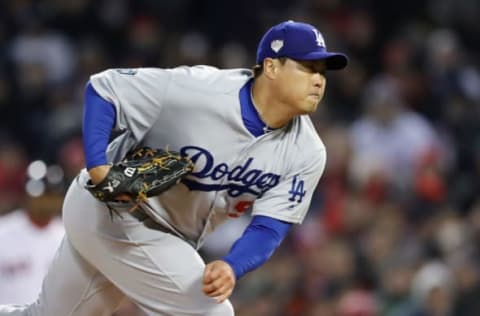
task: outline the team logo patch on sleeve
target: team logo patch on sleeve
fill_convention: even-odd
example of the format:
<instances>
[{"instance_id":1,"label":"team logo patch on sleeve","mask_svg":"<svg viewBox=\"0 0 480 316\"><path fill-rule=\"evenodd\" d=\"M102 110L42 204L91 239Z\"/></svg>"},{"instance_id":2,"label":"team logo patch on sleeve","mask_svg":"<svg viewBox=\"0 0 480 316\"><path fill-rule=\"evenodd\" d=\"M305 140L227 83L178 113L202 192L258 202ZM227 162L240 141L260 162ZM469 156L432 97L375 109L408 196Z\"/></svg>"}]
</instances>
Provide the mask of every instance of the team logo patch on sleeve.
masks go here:
<instances>
[{"instance_id":1,"label":"team logo patch on sleeve","mask_svg":"<svg viewBox=\"0 0 480 316\"><path fill-rule=\"evenodd\" d=\"M123 75L135 75L138 71L138 69L128 68L119 68L121 69L116 69L117 72Z\"/></svg>"},{"instance_id":2,"label":"team logo patch on sleeve","mask_svg":"<svg viewBox=\"0 0 480 316\"><path fill-rule=\"evenodd\" d=\"M291 188L288 192L290 196L289 199L290 202L294 202L301 203L303 198L306 194L306 190L304 190L304 180L299 179L298 175L295 175L292 180Z\"/></svg>"}]
</instances>

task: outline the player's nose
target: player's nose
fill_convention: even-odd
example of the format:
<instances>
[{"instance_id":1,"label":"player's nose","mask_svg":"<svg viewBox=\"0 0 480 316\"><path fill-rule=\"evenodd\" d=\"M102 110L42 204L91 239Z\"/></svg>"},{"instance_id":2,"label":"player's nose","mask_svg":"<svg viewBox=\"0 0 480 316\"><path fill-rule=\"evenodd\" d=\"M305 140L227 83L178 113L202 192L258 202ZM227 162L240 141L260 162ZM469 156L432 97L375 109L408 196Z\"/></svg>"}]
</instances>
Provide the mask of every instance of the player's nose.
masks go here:
<instances>
[{"instance_id":1,"label":"player's nose","mask_svg":"<svg viewBox=\"0 0 480 316\"><path fill-rule=\"evenodd\" d=\"M312 78L313 84L316 88L322 88L324 84L325 80L325 77L320 72L316 72L312 74Z\"/></svg>"}]
</instances>

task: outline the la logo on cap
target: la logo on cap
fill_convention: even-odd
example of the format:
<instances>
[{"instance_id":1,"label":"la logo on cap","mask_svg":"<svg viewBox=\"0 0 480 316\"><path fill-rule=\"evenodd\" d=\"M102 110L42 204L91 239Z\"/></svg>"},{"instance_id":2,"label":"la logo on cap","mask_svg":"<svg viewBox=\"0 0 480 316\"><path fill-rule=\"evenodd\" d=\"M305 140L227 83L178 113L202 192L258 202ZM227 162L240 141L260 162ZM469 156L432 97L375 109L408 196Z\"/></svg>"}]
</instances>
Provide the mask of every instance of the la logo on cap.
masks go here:
<instances>
[{"instance_id":1,"label":"la logo on cap","mask_svg":"<svg viewBox=\"0 0 480 316\"><path fill-rule=\"evenodd\" d=\"M314 32L316 40L318 46L325 47L326 47L324 40L322 36L318 30L316 29L312 29L313 33Z\"/></svg>"},{"instance_id":2,"label":"la logo on cap","mask_svg":"<svg viewBox=\"0 0 480 316\"><path fill-rule=\"evenodd\" d=\"M278 53L283 46L284 45L284 41L282 40L273 40L271 43L271 49L276 53Z\"/></svg>"}]
</instances>

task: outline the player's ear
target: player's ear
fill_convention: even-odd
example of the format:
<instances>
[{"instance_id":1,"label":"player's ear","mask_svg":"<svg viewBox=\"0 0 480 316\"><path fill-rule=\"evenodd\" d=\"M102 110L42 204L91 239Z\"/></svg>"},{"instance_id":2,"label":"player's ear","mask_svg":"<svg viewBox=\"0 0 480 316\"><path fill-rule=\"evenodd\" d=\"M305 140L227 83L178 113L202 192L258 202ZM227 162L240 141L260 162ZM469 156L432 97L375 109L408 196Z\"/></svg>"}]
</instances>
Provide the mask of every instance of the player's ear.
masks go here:
<instances>
[{"instance_id":1,"label":"player's ear","mask_svg":"<svg viewBox=\"0 0 480 316\"><path fill-rule=\"evenodd\" d=\"M274 59L270 58L265 58L263 62L264 73L268 78L273 79L275 78L278 70L278 66Z\"/></svg>"}]
</instances>

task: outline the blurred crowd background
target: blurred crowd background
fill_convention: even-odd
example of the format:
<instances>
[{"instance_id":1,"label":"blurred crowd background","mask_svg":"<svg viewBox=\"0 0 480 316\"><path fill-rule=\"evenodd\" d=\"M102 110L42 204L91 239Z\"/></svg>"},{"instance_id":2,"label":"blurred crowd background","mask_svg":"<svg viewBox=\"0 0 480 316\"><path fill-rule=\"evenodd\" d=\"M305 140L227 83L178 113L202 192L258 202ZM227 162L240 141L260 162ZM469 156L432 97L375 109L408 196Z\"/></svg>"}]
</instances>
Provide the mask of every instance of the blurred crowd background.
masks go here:
<instances>
[{"instance_id":1,"label":"blurred crowd background","mask_svg":"<svg viewBox=\"0 0 480 316\"><path fill-rule=\"evenodd\" d=\"M84 165L81 135L83 89L90 75L108 68L153 67L173 67L179 65L208 64L223 68L250 67L254 65L256 45L265 31L274 24L290 19L315 24L323 34L329 49L348 53L351 65L343 72L329 73L325 100L312 117L327 147L328 161L305 222L295 228L269 262L239 281L232 299L238 316L459 316L480 315L480 127L480 22L480 2L475 0L406 0L402 1L346 0L246 0L233 2L218 0L71 0L0 0L0 214L0 283L27 273L39 253L45 254L49 243L41 244L42 239L54 238L44 233L59 216L62 196L70 181ZM248 221L248 217L230 221L210 238L202 252L206 261L223 255ZM143 315L134 306L127 303L116 315ZM34 228L14 224L20 213L28 217ZM11 303L11 291L0 286L0 299ZM22 236L33 230L38 246ZM20 248L24 254L13 255Z\"/></svg>"}]
</instances>

